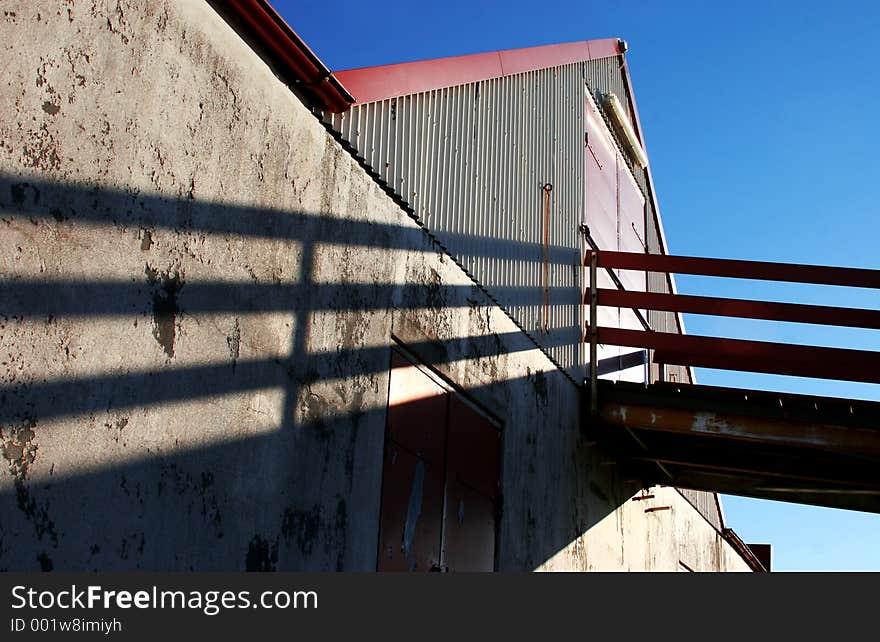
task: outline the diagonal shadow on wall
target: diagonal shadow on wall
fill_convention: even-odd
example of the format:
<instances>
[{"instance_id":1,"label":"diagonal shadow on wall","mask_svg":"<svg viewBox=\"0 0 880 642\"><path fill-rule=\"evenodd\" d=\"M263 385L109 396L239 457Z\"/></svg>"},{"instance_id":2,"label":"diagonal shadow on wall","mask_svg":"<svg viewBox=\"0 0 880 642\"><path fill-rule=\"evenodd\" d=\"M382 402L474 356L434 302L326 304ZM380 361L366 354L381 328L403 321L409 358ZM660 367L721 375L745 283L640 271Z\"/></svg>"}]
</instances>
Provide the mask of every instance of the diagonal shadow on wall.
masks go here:
<instances>
[{"instance_id":1,"label":"diagonal shadow on wall","mask_svg":"<svg viewBox=\"0 0 880 642\"><path fill-rule=\"evenodd\" d=\"M71 318L96 323L118 318L142 319L168 357L158 366L146 368L134 361L110 371L90 372L74 368L66 376L32 377L16 374L19 362L9 358L0 390L0 424L5 467L0 494L0 568L59 570L371 570L375 567L387 380L391 340L387 333L371 342L356 332L337 342L331 329L315 326L315 313L341 317L371 312L395 317L408 350L442 374L460 372L460 362L505 364L497 359L538 350L533 339L514 329L448 337L408 333L407 319L459 311L477 313L501 299L509 306L541 303L544 292L510 286L487 293L475 285L329 281L312 273L323 247L420 253L435 261L439 250L429 234L415 225L394 225L339 218L324 214L215 203L0 175L0 225L17 231L27 227L57 235L76 226L134 231L147 241L156 230L261 240L288 240L297 243L299 272L291 282L192 280L149 272L123 279L83 278L73 265L71 277L43 279L32 273L10 273L0 283L0 339L11 336L17 359L63 360L62 345L20 343L19 329ZM500 414L514 396L539 420L508 421L504 428L504 504L498 565L503 571L537 568L618 507L640 486L612 467L597 466L603 452L578 440L578 389L564 372L551 370L511 374L502 370L486 373L480 383L450 380L489 411ZM178 365L169 345L181 316L288 314L292 330L287 354L245 358ZM268 390L279 392L277 420L261 421L224 401L232 397L251 401ZM460 238L473 249L543 258L542 246ZM580 329L576 327L541 338L544 347L581 341ZM551 248L550 261L571 265L571 249ZM110 339L102 348L126 361L127 347ZM313 349L311 336L329 331L330 347Z\"/></svg>"}]
</instances>

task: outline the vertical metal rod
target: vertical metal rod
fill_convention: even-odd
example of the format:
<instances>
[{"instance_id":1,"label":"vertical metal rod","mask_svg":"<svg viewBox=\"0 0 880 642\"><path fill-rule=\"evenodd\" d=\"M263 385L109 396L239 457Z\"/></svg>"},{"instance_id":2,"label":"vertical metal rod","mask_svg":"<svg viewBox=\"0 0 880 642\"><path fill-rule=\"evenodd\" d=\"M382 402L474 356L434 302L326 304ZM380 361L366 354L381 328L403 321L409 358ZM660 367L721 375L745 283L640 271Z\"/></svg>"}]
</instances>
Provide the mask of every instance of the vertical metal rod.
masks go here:
<instances>
[{"instance_id":1,"label":"vertical metal rod","mask_svg":"<svg viewBox=\"0 0 880 642\"><path fill-rule=\"evenodd\" d=\"M598 329L597 308L597 303L598 299L597 290L597 263L598 255L596 250L590 250L590 257L590 356L590 408L591 416L594 417L598 415L597 392L598 367L597 348Z\"/></svg>"},{"instance_id":2,"label":"vertical metal rod","mask_svg":"<svg viewBox=\"0 0 880 642\"><path fill-rule=\"evenodd\" d=\"M544 183L543 188L543 278L544 302L542 324L542 328L545 333L548 333L550 328L550 304L549 300L550 280L549 271L550 237L550 224L551 194L553 187L551 183Z\"/></svg>"}]
</instances>

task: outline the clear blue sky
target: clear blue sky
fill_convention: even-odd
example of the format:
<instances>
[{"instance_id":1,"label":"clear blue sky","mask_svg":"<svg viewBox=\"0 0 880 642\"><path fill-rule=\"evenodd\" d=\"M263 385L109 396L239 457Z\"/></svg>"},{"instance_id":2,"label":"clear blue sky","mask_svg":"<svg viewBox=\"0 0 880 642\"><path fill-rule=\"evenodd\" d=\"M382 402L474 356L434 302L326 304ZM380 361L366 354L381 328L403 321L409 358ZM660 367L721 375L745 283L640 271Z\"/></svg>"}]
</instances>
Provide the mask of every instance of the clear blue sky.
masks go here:
<instances>
[{"instance_id":1,"label":"clear blue sky","mask_svg":"<svg viewBox=\"0 0 880 642\"><path fill-rule=\"evenodd\" d=\"M379 3L273 0L273 4L332 70L596 38L621 37L629 42L628 59L670 251L679 254L880 268L878 197L875 188L880 146L880 47L875 26L880 22L880 4L865 2L625 2L477 2L414 3L391 0ZM724 496L727 521L746 541L773 543L775 570L880 570L880 516ZM685 318L689 333L880 350L880 333L692 316ZM880 293L875 291L679 277L680 292L880 308ZM880 387L699 369L700 383L880 400Z\"/></svg>"}]
</instances>

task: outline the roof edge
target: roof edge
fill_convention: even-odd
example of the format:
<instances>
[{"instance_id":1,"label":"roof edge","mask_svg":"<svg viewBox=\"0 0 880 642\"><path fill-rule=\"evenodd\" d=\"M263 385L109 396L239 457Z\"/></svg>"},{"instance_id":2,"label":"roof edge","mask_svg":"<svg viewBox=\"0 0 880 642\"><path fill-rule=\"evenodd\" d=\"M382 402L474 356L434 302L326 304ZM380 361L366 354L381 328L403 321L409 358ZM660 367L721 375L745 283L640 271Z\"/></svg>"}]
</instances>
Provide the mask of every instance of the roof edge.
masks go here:
<instances>
[{"instance_id":1,"label":"roof edge","mask_svg":"<svg viewBox=\"0 0 880 642\"><path fill-rule=\"evenodd\" d=\"M732 546L753 572L769 572L769 569L765 568L761 560L755 554L749 546L743 542L733 529L725 527L722 531L722 537Z\"/></svg>"},{"instance_id":2,"label":"roof edge","mask_svg":"<svg viewBox=\"0 0 880 642\"><path fill-rule=\"evenodd\" d=\"M319 109L336 113L344 111L354 103L354 97L266 0L230 0L222 3L215 2L211 3L220 14L225 14L251 35L285 80L292 81L295 89L301 90L317 103Z\"/></svg>"},{"instance_id":3,"label":"roof edge","mask_svg":"<svg viewBox=\"0 0 880 642\"><path fill-rule=\"evenodd\" d=\"M336 76L355 95L355 104L361 104L439 89L567 64L617 56L622 54L618 38L607 38L466 55L361 68L336 72Z\"/></svg>"}]
</instances>

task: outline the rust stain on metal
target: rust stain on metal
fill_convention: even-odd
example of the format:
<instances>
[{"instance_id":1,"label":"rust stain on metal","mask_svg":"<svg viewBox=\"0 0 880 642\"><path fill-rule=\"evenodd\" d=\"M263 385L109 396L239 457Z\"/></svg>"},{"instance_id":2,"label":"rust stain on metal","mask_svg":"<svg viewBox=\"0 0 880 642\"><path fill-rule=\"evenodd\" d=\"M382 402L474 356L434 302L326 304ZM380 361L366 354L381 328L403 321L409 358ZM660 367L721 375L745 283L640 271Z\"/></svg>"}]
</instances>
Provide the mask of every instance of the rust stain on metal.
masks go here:
<instances>
[{"instance_id":1,"label":"rust stain on metal","mask_svg":"<svg viewBox=\"0 0 880 642\"><path fill-rule=\"evenodd\" d=\"M600 406L600 419L608 425L657 431L731 438L737 440L754 441L814 447L863 455L880 454L880 431L858 430L848 427L819 423L793 422L782 418L763 418L751 416L679 409L606 403Z\"/></svg>"}]
</instances>

